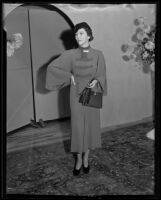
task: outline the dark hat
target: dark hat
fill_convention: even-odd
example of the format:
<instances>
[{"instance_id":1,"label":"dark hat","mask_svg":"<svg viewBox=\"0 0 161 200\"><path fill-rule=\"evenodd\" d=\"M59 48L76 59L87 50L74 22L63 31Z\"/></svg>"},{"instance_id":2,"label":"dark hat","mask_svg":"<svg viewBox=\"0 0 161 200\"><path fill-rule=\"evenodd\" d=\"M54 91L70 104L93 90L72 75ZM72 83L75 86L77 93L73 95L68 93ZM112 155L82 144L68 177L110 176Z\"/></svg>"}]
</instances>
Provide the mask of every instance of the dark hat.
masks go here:
<instances>
[{"instance_id":1,"label":"dark hat","mask_svg":"<svg viewBox=\"0 0 161 200\"><path fill-rule=\"evenodd\" d=\"M90 41L91 41L95 38L93 36L91 27L85 22L81 22L81 23L76 24L74 28L74 33L75 33L80 29L82 28L86 30L88 36L90 36L89 42Z\"/></svg>"}]
</instances>

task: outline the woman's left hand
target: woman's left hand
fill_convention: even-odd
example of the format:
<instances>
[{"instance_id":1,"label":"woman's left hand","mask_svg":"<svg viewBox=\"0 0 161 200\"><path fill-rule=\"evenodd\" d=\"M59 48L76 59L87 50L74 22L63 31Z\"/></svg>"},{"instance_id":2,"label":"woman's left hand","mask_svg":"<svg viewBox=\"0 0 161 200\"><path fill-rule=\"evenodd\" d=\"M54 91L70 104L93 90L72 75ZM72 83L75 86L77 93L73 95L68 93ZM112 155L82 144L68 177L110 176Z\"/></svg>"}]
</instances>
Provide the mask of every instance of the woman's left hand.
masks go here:
<instances>
[{"instance_id":1,"label":"woman's left hand","mask_svg":"<svg viewBox=\"0 0 161 200\"><path fill-rule=\"evenodd\" d=\"M93 88L96 84L98 81L97 80L93 80L89 85L88 83L88 88Z\"/></svg>"}]
</instances>

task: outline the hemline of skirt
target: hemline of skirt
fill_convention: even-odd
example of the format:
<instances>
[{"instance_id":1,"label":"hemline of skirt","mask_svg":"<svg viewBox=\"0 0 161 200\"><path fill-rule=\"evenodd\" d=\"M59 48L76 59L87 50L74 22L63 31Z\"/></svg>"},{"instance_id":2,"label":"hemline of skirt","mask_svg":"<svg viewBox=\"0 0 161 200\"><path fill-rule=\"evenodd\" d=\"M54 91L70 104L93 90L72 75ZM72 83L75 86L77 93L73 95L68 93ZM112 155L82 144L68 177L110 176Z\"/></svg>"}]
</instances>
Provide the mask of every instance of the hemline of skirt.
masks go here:
<instances>
[{"instance_id":1,"label":"hemline of skirt","mask_svg":"<svg viewBox=\"0 0 161 200\"><path fill-rule=\"evenodd\" d=\"M102 145L100 145L100 146L88 148L88 149L80 151L79 150L75 151L77 150L70 150L71 153L81 153L79 154L84 153L89 149L90 150L94 150L102 147Z\"/></svg>"}]
</instances>

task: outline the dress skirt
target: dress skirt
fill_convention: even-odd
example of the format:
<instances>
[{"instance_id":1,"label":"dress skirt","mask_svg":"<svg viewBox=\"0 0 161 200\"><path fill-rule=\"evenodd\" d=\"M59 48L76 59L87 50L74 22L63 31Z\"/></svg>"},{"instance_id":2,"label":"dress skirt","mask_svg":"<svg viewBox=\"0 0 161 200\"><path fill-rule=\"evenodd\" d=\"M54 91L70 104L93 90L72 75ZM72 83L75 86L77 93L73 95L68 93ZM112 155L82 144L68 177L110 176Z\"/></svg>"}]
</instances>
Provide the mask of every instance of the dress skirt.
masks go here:
<instances>
[{"instance_id":1,"label":"dress skirt","mask_svg":"<svg viewBox=\"0 0 161 200\"><path fill-rule=\"evenodd\" d=\"M70 91L70 98L71 118L71 126L72 130L71 141L71 152L75 152L80 153L85 152L89 149L93 149L101 147L101 140L100 121L100 111L99 109L90 107L84 106L80 103L79 102L79 97L76 92L76 86L72 85L71 84Z\"/></svg>"}]
</instances>

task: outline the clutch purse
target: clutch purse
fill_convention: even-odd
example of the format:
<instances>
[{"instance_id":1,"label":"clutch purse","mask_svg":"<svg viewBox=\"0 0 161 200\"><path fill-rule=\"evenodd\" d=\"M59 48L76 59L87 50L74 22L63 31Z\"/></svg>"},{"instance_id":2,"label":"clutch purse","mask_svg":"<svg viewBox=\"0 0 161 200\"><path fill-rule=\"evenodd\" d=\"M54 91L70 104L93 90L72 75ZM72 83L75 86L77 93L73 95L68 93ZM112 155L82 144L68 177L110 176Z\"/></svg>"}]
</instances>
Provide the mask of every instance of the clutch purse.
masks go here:
<instances>
[{"instance_id":1,"label":"clutch purse","mask_svg":"<svg viewBox=\"0 0 161 200\"><path fill-rule=\"evenodd\" d=\"M100 86L101 90L101 92L98 92L92 91L92 88L87 88L87 87L82 91L80 95L79 102L83 104L82 105L96 108L100 108L98 109L102 108L103 92L100 82L98 80L97 85Z\"/></svg>"}]
</instances>

